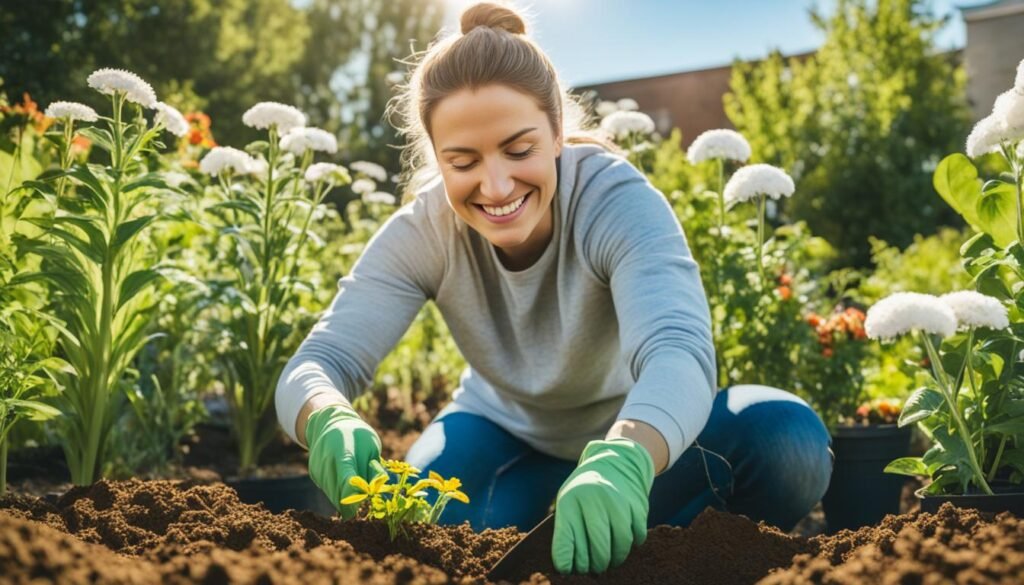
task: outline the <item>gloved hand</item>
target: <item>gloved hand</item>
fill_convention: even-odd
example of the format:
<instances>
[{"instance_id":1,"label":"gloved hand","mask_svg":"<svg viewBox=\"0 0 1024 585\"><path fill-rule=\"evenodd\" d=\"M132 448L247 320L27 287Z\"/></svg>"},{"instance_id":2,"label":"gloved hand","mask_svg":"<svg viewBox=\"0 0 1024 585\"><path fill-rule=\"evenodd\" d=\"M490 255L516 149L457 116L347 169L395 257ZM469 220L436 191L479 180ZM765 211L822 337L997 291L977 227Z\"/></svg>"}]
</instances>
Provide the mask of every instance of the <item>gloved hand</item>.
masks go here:
<instances>
[{"instance_id":1,"label":"gloved hand","mask_svg":"<svg viewBox=\"0 0 1024 585\"><path fill-rule=\"evenodd\" d=\"M344 519L349 519L355 516L360 504L341 505L340 500L359 491L348 482L356 474L369 482L378 475L386 472L380 461L381 442L376 432L357 415L350 407L338 404L322 407L311 414L306 425L306 438L309 449L308 470L313 481L328 497Z\"/></svg>"},{"instance_id":2,"label":"gloved hand","mask_svg":"<svg viewBox=\"0 0 1024 585\"><path fill-rule=\"evenodd\" d=\"M629 439L593 440L585 447L577 467L560 489L556 498L554 536L552 544L552 558L555 568L561 573L601 573L624 562L634 544L639 545L646 541L650 491L653 483L654 467L651 456L643 446Z\"/></svg>"}]
</instances>

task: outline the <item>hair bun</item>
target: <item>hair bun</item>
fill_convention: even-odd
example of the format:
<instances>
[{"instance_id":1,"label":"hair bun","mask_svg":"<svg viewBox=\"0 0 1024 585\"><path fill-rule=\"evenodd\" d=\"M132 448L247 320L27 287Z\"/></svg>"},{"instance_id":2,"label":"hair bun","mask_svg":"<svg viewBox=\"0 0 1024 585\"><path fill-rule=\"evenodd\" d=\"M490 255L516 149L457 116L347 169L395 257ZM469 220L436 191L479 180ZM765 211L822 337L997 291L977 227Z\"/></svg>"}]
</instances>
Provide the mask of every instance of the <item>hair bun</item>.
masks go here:
<instances>
[{"instance_id":1,"label":"hair bun","mask_svg":"<svg viewBox=\"0 0 1024 585\"><path fill-rule=\"evenodd\" d=\"M482 2L469 7L462 13L460 21L462 34L467 34L474 29L481 26L503 30L512 34L525 34L526 28L524 21L515 11L503 5L487 2Z\"/></svg>"}]
</instances>

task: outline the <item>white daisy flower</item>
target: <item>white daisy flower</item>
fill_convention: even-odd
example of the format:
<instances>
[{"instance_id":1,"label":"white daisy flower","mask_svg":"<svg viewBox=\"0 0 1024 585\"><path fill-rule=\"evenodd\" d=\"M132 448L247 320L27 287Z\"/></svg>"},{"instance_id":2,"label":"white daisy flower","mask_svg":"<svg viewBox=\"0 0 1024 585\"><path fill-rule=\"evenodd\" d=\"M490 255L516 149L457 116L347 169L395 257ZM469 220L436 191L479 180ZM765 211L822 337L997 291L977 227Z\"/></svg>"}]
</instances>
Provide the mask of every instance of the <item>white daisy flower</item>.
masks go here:
<instances>
[{"instance_id":1,"label":"white daisy flower","mask_svg":"<svg viewBox=\"0 0 1024 585\"><path fill-rule=\"evenodd\" d=\"M91 122L98 120L98 114L90 107L80 103L64 101L59 101L51 103L44 112L47 117Z\"/></svg>"},{"instance_id":2,"label":"white daisy flower","mask_svg":"<svg viewBox=\"0 0 1024 585\"><path fill-rule=\"evenodd\" d=\"M346 183L350 181L350 177L348 171L343 167L336 164L322 162L313 164L306 170L304 178L309 183L316 183L323 180L331 180L336 183Z\"/></svg>"},{"instance_id":3,"label":"white daisy flower","mask_svg":"<svg viewBox=\"0 0 1024 585\"><path fill-rule=\"evenodd\" d=\"M1008 313L1006 307L996 298L970 290L950 293L941 296L940 300L951 308L956 317L960 327L965 328L986 327L997 330L1009 327Z\"/></svg>"},{"instance_id":4,"label":"white daisy flower","mask_svg":"<svg viewBox=\"0 0 1024 585\"><path fill-rule=\"evenodd\" d=\"M388 205L394 205L397 201L394 195L383 191L376 191L362 195L362 200L367 203L380 203Z\"/></svg>"},{"instance_id":5,"label":"white daisy flower","mask_svg":"<svg viewBox=\"0 0 1024 585\"><path fill-rule=\"evenodd\" d=\"M336 153L338 146L336 137L327 131L318 128L308 127L301 127L290 130L281 140L280 145L282 149L298 156L302 155L308 150L331 153Z\"/></svg>"},{"instance_id":6,"label":"white daisy flower","mask_svg":"<svg viewBox=\"0 0 1024 585\"><path fill-rule=\"evenodd\" d=\"M616 103L617 108L621 111L638 111L639 107L638 103L634 99L628 98L621 98Z\"/></svg>"},{"instance_id":7,"label":"white daisy flower","mask_svg":"<svg viewBox=\"0 0 1024 585\"><path fill-rule=\"evenodd\" d=\"M750 200L760 196L767 196L776 200L782 197L789 197L795 192L795 186L793 180L786 172L779 168L768 164L755 164L743 167L736 171L729 180L724 189L724 199L727 205L732 205Z\"/></svg>"},{"instance_id":8,"label":"white daisy flower","mask_svg":"<svg viewBox=\"0 0 1024 585\"><path fill-rule=\"evenodd\" d=\"M248 173L253 159L246 153L238 149L230 147L222 147L218 146L211 149L202 159L199 166L201 172L211 175L218 175L226 171L233 171L237 173Z\"/></svg>"},{"instance_id":9,"label":"white daisy flower","mask_svg":"<svg viewBox=\"0 0 1024 585\"><path fill-rule=\"evenodd\" d=\"M609 115L602 120L600 125L602 129L608 132L617 138L624 138L632 133L647 134L653 133L655 129L655 125L652 119L644 113L632 111L618 111Z\"/></svg>"},{"instance_id":10,"label":"white daisy flower","mask_svg":"<svg viewBox=\"0 0 1024 585\"><path fill-rule=\"evenodd\" d=\"M352 183L351 188L353 192L361 195L370 193L376 190L376 184L374 181L367 179L357 179Z\"/></svg>"},{"instance_id":11,"label":"white daisy flower","mask_svg":"<svg viewBox=\"0 0 1024 585\"><path fill-rule=\"evenodd\" d=\"M172 134L179 137L183 137L189 132L190 126L188 122L182 114L175 108L163 102L156 102L155 107L157 112L154 119L156 123L161 124Z\"/></svg>"},{"instance_id":12,"label":"white daisy flower","mask_svg":"<svg viewBox=\"0 0 1024 585\"><path fill-rule=\"evenodd\" d=\"M738 132L728 129L717 129L704 132L697 137L687 150L687 158L692 165L703 161L713 159L727 159L745 162L751 157L751 148L747 140Z\"/></svg>"},{"instance_id":13,"label":"white daisy flower","mask_svg":"<svg viewBox=\"0 0 1024 585\"><path fill-rule=\"evenodd\" d=\"M602 100L597 105L595 109L595 113L602 118L606 117L619 110L616 102L606 100Z\"/></svg>"},{"instance_id":14,"label":"white daisy flower","mask_svg":"<svg viewBox=\"0 0 1024 585\"><path fill-rule=\"evenodd\" d=\"M261 102L248 109L243 115L242 120L245 125L258 129L268 129L272 126L276 126L279 133L284 134L295 128L306 126L306 116L299 110L292 106L275 102Z\"/></svg>"},{"instance_id":15,"label":"white daisy flower","mask_svg":"<svg viewBox=\"0 0 1024 585\"><path fill-rule=\"evenodd\" d=\"M957 325L956 316L951 308L936 296L926 294L906 292L892 294L876 303L868 310L865 322L865 330L870 338L888 340L916 330L947 337L955 332Z\"/></svg>"},{"instance_id":16,"label":"white daisy flower","mask_svg":"<svg viewBox=\"0 0 1024 585\"><path fill-rule=\"evenodd\" d=\"M147 108L153 108L158 101L151 85L135 74L124 70L108 68L102 68L89 75L87 82L90 87L107 95L112 95L118 92L124 93L128 100Z\"/></svg>"},{"instance_id":17,"label":"white daisy flower","mask_svg":"<svg viewBox=\"0 0 1024 585\"><path fill-rule=\"evenodd\" d=\"M367 161L355 161L349 165L349 168L354 171L362 174L378 182L386 182L388 179L388 174L384 167L375 163Z\"/></svg>"}]
</instances>

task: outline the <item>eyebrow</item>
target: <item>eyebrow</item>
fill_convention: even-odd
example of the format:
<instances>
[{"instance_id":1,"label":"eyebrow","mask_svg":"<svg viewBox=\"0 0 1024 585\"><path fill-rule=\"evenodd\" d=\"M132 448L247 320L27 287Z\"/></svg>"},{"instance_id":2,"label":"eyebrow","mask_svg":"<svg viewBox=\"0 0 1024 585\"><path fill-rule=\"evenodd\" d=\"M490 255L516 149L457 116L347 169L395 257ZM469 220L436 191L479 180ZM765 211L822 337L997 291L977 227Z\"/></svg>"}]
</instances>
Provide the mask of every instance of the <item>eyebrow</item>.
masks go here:
<instances>
[{"instance_id":1,"label":"eyebrow","mask_svg":"<svg viewBox=\"0 0 1024 585\"><path fill-rule=\"evenodd\" d=\"M519 131L502 141L499 145L499 147L504 147L510 144L522 136L538 129L535 127L529 127L531 128L526 128ZM454 147L448 147L443 149L442 152L455 152L470 153L474 154L478 152L474 149L465 147L452 146Z\"/></svg>"}]
</instances>

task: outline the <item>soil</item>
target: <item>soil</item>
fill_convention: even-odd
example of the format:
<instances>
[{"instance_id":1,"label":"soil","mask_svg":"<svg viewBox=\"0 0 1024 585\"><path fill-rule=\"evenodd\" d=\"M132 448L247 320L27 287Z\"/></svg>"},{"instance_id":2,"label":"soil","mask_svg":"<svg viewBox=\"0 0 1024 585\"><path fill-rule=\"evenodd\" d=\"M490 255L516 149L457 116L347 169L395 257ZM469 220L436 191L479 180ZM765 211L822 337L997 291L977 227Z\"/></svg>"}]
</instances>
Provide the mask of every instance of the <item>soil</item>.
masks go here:
<instances>
[{"instance_id":1,"label":"soil","mask_svg":"<svg viewBox=\"0 0 1024 585\"><path fill-rule=\"evenodd\" d=\"M53 503L32 496L9 494L0 500L0 573L5 583L297 583L361 582L376 583L484 583L486 570L523 535L511 528L474 533L467 524L454 527L412 526L408 536L391 543L384 525L364 520L344 521L307 512L268 513L262 506L239 503L234 491L217 481L101 481L87 488L72 488ZM1024 522L1007 514L994 517L969 510L958 510L946 504L937 515L913 514L887 517L879 526L808 539L789 535L742 517L707 510L688 528L656 527L622 566L600 577L557 575L543 554L519 580L530 583L679 583L683 584L816 583L1017 583L1024 572Z\"/></svg>"}]
</instances>

